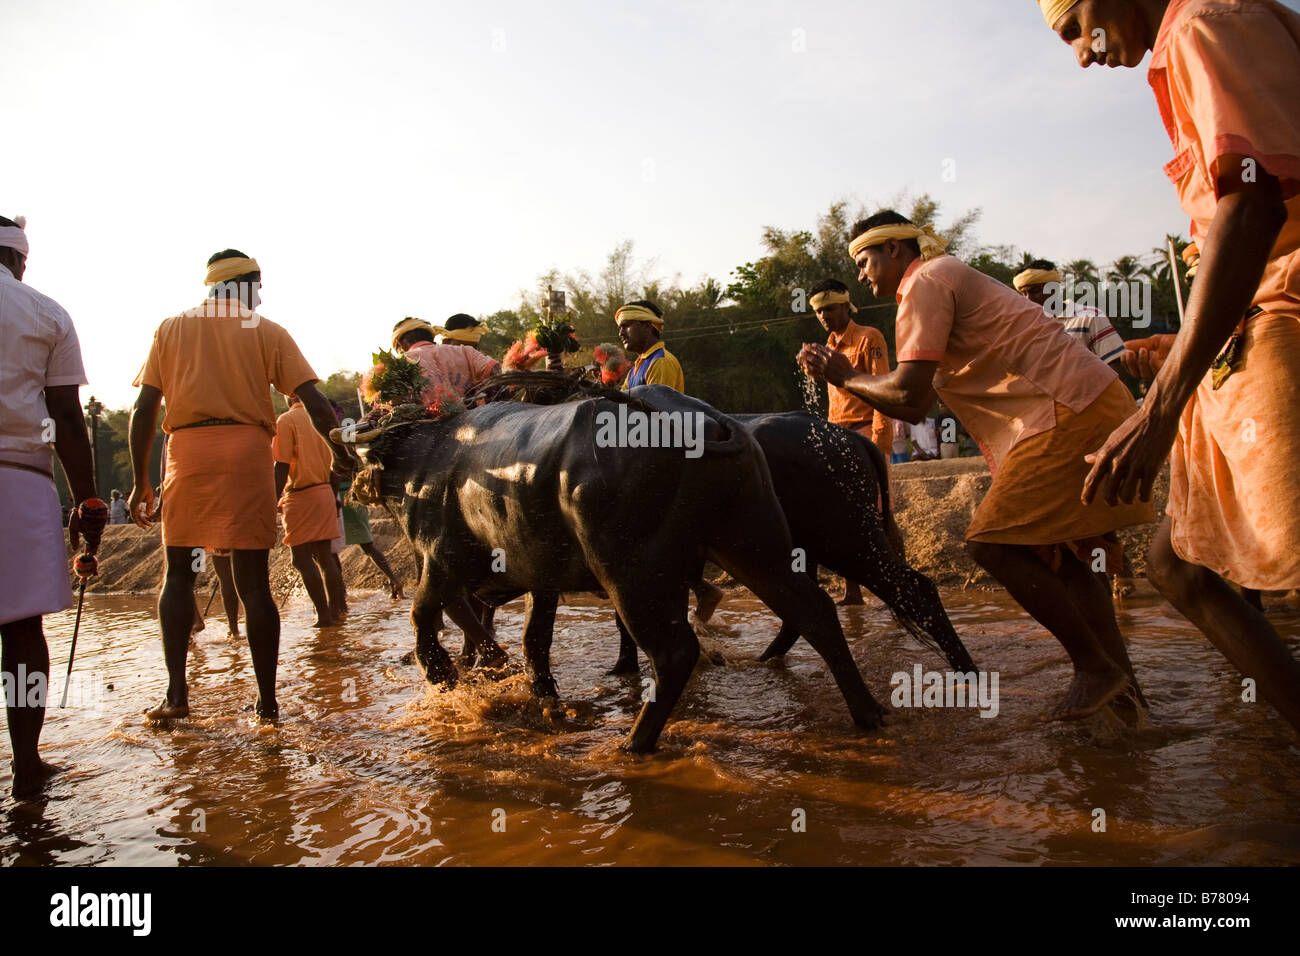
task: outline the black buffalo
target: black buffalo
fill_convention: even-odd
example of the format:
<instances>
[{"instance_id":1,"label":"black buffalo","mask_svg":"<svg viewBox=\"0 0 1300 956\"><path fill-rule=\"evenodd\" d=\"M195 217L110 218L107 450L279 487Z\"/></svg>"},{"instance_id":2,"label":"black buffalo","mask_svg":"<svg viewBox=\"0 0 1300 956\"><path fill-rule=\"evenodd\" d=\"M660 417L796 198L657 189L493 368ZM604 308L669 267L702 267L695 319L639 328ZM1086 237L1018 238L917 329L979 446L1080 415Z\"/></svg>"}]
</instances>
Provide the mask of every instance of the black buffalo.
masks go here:
<instances>
[{"instance_id":1,"label":"black buffalo","mask_svg":"<svg viewBox=\"0 0 1300 956\"><path fill-rule=\"evenodd\" d=\"M681 447L606 447L596 440L622 403L606 397L543 407L517 402L492 403L446 419L396 427L373 439L361 453L370 470L361 483L384 501L400 503L404 528L424 567L412 607L417 660L430 682L455 682L455 666L437 638L444 608L469 594L494 607L527 592L531 595L523 636L525 659L535 694L556 695L548 663L556 598L565 591L604 591L636 643L651 661L655 689L643 706L624 746L633 752L651 751L699 656L699 644L687 618L687 592L708 558L733 575L810 643L828 664L856 725L876 728L884 712L866 687L848 649L832 603L807 575L792 570L793 545L762 451L744 428L709 406L662 387L650 387L624 407L640 413L698 414L704 427L700 457L689 457Z\"/></svg>"},{"instance_id":2,"label":"black buffalo","mask_svg":"<svg viewBox=\"0 0 1300 956\"><path fill-rule=\"evenodd\" d=\"M905 562L900 534L892 516L885 460L879 448L865 436L802 412L732 416L756 439L764 455L795 546L804 550L808 572L815 580L818 564L862 584L885 602L901 625L917 641L941 654L957 672L972 672L976 667L952 626L933 583ZM795 625L784 621L779 633L759 659L768 660L785 654L800 635ZM620 653L612 673L629 674L637 672L636 647L620 623Z\"/></svg>"}]
</instances>

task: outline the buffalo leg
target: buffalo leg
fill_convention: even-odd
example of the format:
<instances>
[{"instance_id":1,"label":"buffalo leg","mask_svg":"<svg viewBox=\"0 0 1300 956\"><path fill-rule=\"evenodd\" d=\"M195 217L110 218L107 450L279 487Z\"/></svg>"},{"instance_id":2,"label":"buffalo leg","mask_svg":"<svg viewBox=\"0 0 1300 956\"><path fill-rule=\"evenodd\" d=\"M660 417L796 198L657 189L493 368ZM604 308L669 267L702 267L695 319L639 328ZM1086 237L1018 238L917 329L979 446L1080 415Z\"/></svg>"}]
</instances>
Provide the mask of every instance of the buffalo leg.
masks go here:
<instances>
[{"instance_id":1,"label":"buffalo leg","mask_svg":"<svg viewBox=\"0 0 1300 956\"><path fill-rule=\"evenodd\" d=\"M673 596L639 593L627 594L638 586L639 582L621 589L609 589L617 611L637 644L650 661L653 680L631 732L622 748L633 753L653 752L658 739L698 660L700 650L697 638L687 619L687 589L684 582ZM665 616L664 608L671 609Z\"/></svg>"},{"instance_id":2,"label":"buffalo leg","mask_svg":"<svg viewBox=\"0 0 1300 956\"><path fill-rule=\"evenodd\" d=\"M492 632L483 625L480 611L485 605L472 596L463 594L446 603L446 613L465 635L465 650L461 658L471 663L476 655L478 665L490 668L502 667L509 657L496 640Z\"/></svg>"},{"instance_id":3,"label":"buffalo leg","mask_svg":"<svg viewBox=\"0 0 1300 956\"><path fill-rule=\"evenodd\" d=\"M451 658L438 640L438 634L442 621L442 600L431 584L431 577L426 574L421 577L416 589L411 614L411 620L416 633L415 658L427 681L432 685L444 684L449 688L454 686L457 679L456 669Z\"/></svg>"},{"instance_id":4,"label":"buffalo leg","mask_svg":"<svg viewBox=\"0 0 1300 956\"><path fill-rule=\"evenodd\" d=\"M558 690L550 666L550 655L558 597L557 592L529 592L522 642L526 669L530 678L533 696L540 698L558 697Z\"/></svg>"},{"instance_id":5,"label":"buffalo leg","mask_svg":"<svg viewBox=\"0 0 1300 956\"><path fill-rule=\"evenodd\" d=\"M757 659L761 662L765 662L774 658L784 656L798 639L799 635L798 629L783 620L777 636ZM810 566L809 577L816 584L818 573L818 566L814 564Z\"/></svg>"},{"instance_id":6,"label":"buffalo leg","mask_svg":"<svg viewBox=\"0 0 1300 956\"><path fill-rule=\"evenodd\" d=\"M622 619L617 613L614 618L621 638L618 659L609 674L615 676L634 676L639 674L639 670L637 654L637 646Z\"/></svg>"},{"instance_id":7,"label":"buffalo leg","mask_svg":"<svg viewBox=\"0 0 1300 956\"><path fill-rule=\"evenodd\" d=\"M715 560L744 584L784 622L791 624L813 647L827 664L844 698L853 720L860 728L873 729L879 727L884 711L871 695L850 653L832 601L807 575L790 571L785 557L790 551L788 537L783 543L784 527L778 535L764 522L732 522L739 531L728 543L727 552L716 555ZM765 560L769 555L776 560Z\"/></svg>"},{"instance_id":8,"label":"buffalo leg","mask_svg":"<svg viewBox=\"0 0 1300 956\"><path fill-rule=\"evenodd\" d=\"M758 658L761 663L785 655L799 638L799 634L796 628L790 624L783 621L779 633Z\"/></svg>"},{"instance_id":9,"label":"buffalo leg","mask_svg":"<svg viewBox=\"0 0 1300 956\"><path fill-rule=\"evenodd\" d=\"M892 610L907 631L923 643L937 646L951 666L960 673L976 670L974 662L951 624L937 589L931 580L898 558L882 534L867 541L861 553L863 558L849 570Z\"/></svg>"}]
</instances>

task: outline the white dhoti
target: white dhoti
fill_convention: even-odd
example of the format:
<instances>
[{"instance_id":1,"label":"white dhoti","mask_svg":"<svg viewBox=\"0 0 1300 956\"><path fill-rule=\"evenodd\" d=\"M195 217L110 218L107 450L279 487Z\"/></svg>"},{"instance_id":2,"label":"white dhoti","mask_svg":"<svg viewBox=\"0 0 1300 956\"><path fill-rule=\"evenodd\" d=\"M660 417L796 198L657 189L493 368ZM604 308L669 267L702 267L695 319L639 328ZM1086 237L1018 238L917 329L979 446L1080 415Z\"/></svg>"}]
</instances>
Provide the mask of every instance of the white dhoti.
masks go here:
<instances>
[{"instance_id":1,"label":"white dhoti","mask_svg":"<svg viewBox=\"0 0 1300 956\"><path fill-rule=\"evenodd\" d=\"M52 480L35 472L0 466L0 555L0 625L67 609L73 600L59 498Z\"/></svg>"}]
</instances>

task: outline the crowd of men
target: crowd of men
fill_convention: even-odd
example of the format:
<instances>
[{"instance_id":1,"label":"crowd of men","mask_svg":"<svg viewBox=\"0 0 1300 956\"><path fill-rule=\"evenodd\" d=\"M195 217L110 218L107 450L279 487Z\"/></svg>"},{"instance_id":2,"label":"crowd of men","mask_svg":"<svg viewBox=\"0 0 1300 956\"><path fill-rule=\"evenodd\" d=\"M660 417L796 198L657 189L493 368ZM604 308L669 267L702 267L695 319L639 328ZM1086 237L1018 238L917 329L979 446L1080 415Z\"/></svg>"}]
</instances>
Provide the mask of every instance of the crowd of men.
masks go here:
<instances>
[{"instance_id":1,"label":"crowd of men","mask_svg":"<svg viewBox=\"0 0 1300 956\"><path fill-rule=\"evenodd\" d=\"M1171 494L1148 557L1148 577L1294 727L1300 728L1300 666L1265 616L1231 584L1258 591L1300 588L1300 427L1292 413L1300 357L1300 16L1273 0L1038 0L1047 24L1073 48L1081 66L1137 67L1150 52L1148 77L1176 158L1164 168L1188 217L1201 259L1181 331L1124 346L1099 313L1076 314L1065 327L1042 307L1061 276L1050 261L1033 262L1009 288L945 253L943 239L887 209L853 225L847 251L875 298L898 302L896 363L892 367L880 331L856 322L848 288L830 279L813 289L810 302L829 339L804 346L796 359L807 374L830 383L830 419L867 435L890 457L896 422L921 423L937 402L974 437L994 476L966 534L968 551L1067 651L1075 677L1053 716L1079 719L1108 706L1138 716L1146 704L1107 590L1093 570L1098 557L1119 567L1118 529L1158 518L1149 500L1157 472L1169 461ZM321 627L336 621L345 609L332 541L339 537L338 490L351 468L343 449L325 440L339 418L290 332L257 313L262 268L238 250L224 250L208 261L204 302L159 325L141 375L129 432L134 483L125 508L133 522L150 526L156 495L146 467L161 405L167 442L161 518L166 571L158 607L169 686L151 719L177 719L190 714L185 655L194 614L195 553L229 555L229 576L243 610L258 690L252 711L273 720L280 620L268 580L268 555L277 538L277 510ZM0 552L0 626L4 673L49 671L40 616L71 606L71 592L50 452L58 454L78 505L69 524L94 553L110 510L96 495L77 388L86 383L75 329L64 309L22 282L29 250L23 221L0 219L0 384L0 516L7 542ZM482 330L474 319L458 315L440 331L416 318L397 324L392 343L420 364L433 389L463 392L496 371L496 363L472 347ZM636 356L625 384L685 387L681 366L663 342L664 315L654 302L627 303L615 316L622 342ZM53 770L36 752L44 710L7 700L16 795L36 794ZM1120 368L1152 380L1140 408L1117 376ZM270 387L293 398L289 412L273 415ZM469 604L447 610L457 624L478 623Z\"/></svg>"}]
</instances>

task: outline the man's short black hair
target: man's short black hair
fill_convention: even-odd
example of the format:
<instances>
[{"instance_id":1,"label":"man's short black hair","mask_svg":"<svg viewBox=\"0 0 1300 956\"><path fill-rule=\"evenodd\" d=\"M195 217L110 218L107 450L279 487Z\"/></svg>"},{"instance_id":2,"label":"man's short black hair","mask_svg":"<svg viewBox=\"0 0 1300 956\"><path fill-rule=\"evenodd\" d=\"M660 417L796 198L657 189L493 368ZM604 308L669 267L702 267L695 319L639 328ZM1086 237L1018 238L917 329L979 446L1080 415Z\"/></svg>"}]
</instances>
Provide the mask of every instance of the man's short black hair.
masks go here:
<instances>
[{"instance_id":1,"label":"man's short black hair","mask_svg":"<svg viewBox=\"0 0 1300 956\"><path fill-rule=\"evenodd\" d=\"M849 292L848 286L840 280L833 278L828 278L820 280L811 286L808 292L810 297L826 292Z\"/></svg>"},{"instance_id":2,"label":"man's short black hair","mask_svg":"<svg viewBox=\"0 0 1300 956\"><path fill-rule=\"evenodd\" d=\"M849 239L851 241L866 232L879 226L888 225L913 225L912 221L891 209L881 210L866 218L855 223L851 229ZM918 241L914 238L912 239L904 240L904 244L916 254L920 256L920 249Z\"/></svg>"},{"instance_id":3,"label":"man's short black hair","mask_svg":"<svg viewBox=\"0 0 1300 956\"><path fill-rule=\"evenodd\" d=\"M446 320L443 327L448 331L476 327L481 324L469 314L459 313L452 316Z\"/></svg>"},{"instance_id":4,"label":"man's short black hair","mask_svg":"<svg viewBox=\"0 0 1300 956\"><path fill-rule=\"evenodd\" d=\"M649 300L642 299L625 303L624 307L631 306L640 306L645 308L654 313L656 317L663 318L663 312L656 304Z\"/></svg>"},{"instance_id":5,"label":"man's short black hair","mask_svg":"<svg viewBox=\"0 0 1300 956\"><path fill-rule=\"evenodd\" d=\"M399 340L402 343L411 343L423 341L431 342L435 341L434 335L429 329L421 328L417 328L403 334Z\"/></svg>"},{"instance_id":6,"label":"man's short black hair","mask_svg":"<svg viewBox=\"0 0 1300 956\"><path fill-rule=\"evenodd\" d=\"M10 227L17 228L17 223L5 217L0 216L0 227Z\"/></svg>"},{"instance_id":7,"label":"man's short black hair","mask_svg":"<svg viewBox=\"0 0 1300 956\"><path fill-rule=\"evenodd\" d=\"M211 265L222 260L236 258L250 258L244 253L238 250L228 248L212 255L206 264Z\"/></svg>"},{"instance_id":8,"label":"man's short black hair","mask_svg":"<svg viewBox=\"0 0 1300 956\"><path fill-rule=\"evenodd\" d=\"M1058 268L1052 261L1043 259L1037 259L1030 262L1025 268L1046 271L1054 271Z\"/></svg>"}]
</instances>

